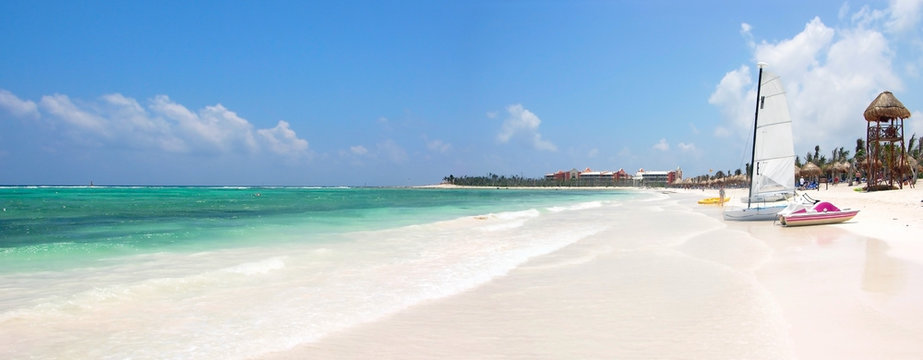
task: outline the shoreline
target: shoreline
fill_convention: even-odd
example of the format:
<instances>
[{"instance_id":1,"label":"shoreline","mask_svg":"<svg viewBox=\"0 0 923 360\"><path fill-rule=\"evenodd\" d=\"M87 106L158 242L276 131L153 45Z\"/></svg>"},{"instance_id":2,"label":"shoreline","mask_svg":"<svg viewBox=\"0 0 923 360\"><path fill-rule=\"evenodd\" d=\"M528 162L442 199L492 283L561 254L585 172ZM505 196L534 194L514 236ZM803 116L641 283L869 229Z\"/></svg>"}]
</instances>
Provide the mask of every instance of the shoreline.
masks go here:
<instances>
[{"instance_id":1,"label":"shoreline","mask_svg":"<svg viewBox=\"0 0 923 360\"><path fill-rule=\"evenodd\" d=\"M266 359L327 358L569 358L680 357L693 355L698 358L870 358L923 357L923 349L916 341L923 336L923 311L917 306L923 299L923 249L914 236L923 228L923 207L909 199L923 200L923 190L911 189L860 194L845 187L809 193L813 197L862 211L855 219L843 224L786 228L770 222L723 222L719 206L696 205L696 200L717 195L715 191L663 189L668 198L639 205L661 207L672 222L689 222L694 234L671 233L669 228L658 228L655 238L643 232L662 223L656 219L632 218L623 231L639 237L629 250L614 250L612 243L622 233L608 230L549 254L536 257L501 277L462 293L418 304L383 319L359 325L294 349L261 357ZM683 241L655 246L648 243L673 236ZM728 196L738 197L747 190L729 189ZM743 292L749 294L744 302L733 298ZM702 315L718 308L721 312L710 316Z\"/></svg>"}]
</instances>

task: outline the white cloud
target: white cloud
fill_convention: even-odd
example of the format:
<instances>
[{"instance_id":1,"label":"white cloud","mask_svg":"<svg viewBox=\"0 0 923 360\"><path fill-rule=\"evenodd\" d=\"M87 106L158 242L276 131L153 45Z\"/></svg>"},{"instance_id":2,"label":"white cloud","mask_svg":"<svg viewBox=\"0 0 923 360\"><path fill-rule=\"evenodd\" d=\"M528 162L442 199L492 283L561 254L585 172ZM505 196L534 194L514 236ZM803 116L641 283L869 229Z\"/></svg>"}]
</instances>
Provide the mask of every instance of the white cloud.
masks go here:
<instances>
[{"instance_id":1,"label":"white cloud","mask_svg":"<svg viewBox=\"0 0 923 360\"><path fill-rule=\"evenodd\" d=\"M677 144L677 145L680 150L684 152L689 152L697 150L695 144L691 143L688 144L683 142L681 142Z\"/></svg>"},{"instance_id":2,"label":"white cloud","mask_svg":"<svg viewBox=\"0 0 923 360\"><path fill-rule=\"evenodd\" d=\"M752 27L750 24L746 23L741 23L741 25L740 30L741 34L748 34L751 32L752 28Z\"/></svg>"},{"instance_id":3,"label":"white cloud","mask_svg":"<svg viewBox=\"0 0 923 360\"><path fill-rule=\"evenodd\" d=\"M173 122L180 136L186 138L190 143L200 145L205 149L217 150L223 152L242 150L248 152L255 152L258 148L253 131L253 126L246 120L219 104L203 108L196 114L181 105L171 101L166 95L157 95L151 102L151 109L156 115L160 115Z\"/></svg>"},{"instance_id":4,"label":"white cloud","mask_svg":"<svg viewBox=\"0 0 923 360\"><path fill-rule=\"evenodd\" d=\"M799 77L805 73L810 71L819 65L823 58L822 53L830 45L835 33L833 29L824 25L819 18L816 17L806 24L802 32L791 38L774 43L763 42L756 46L754 56L756 60L768 63L773 72L786 75L790 77Z\"/></svg>"},{"instance_id":5,"label":"white cloud","mask_svg":"<svg viewBox=\"0 0 923 360\"><path fill-rule=\"evenodd\" d=\"M874 9L876 10L871 9L868 5L864 5L860 10L853 14L850 18L853 23L859 28L864 28L872 26L886 18L886 14L885 11Z\"/></svg>"},{"instance_id":6,"label":"white cloud","mask_svg":"<svg viewBox=\"0 0 923 360\"><path fill-rule=\"evenodd\" d=\"M556 151L557 147L549 141L543 139L538 129L542 121L533 113L525 108L520 104L515 104L507 107L507 111L510 115L505 119L497 138L500 143L507 143L514 137L519 136L530 141L533 147L538 150Z\"/></svg>"},{"instance_id":7,"label":"white cloud","mask_svg":"<svg viewBox=\"0 0 923 360\"><path fill-rule=\"evenodd\" d=\"M918 139L923 138L923 121L919 121L923 116L923 110L918 109L911 111L912 116L910 120L904 122L905 128L905 139L909 141L910 137L915 133Z\"/></svg>"},{"instance_id":8,"label":"white cloud","mask_svg":"<svg viewBox=\"0 0 923 360\"><path fill-rule=\"evenodd\" d=\"M28 116L50 115L49 120L54 127L74 136L77 141L108 146L182 153L195 151L256 153L264 149L276 154L289 156L307 154L308 142L298 137L287 122L281 120L274 128L255 130L253 124L220 104L205 107L196 112L170 100L166 95L158 95L151 99L146 109L137 100L118 94L108 94L93 102L72 101L67 95L58 94L43 96L34 112L30 110L29 101L22 101L7 91L0 89L0 105L6 108L14 107Z\"/></svg>"},{"instance_id":9,"label":"white cloud","mask_svg":"<svg viewBox=\"0 0 923 360\"><path fill-rule=\"evenodd\" d=\"M89 111L82 109L73 103L68 96L59 94L48 96L43 96L40 102L42 109L47 112L64 121L68 124L77 128L105 138L110 136L105 119Z\"/></svg>"},{"instance_id":10,"label":"white cloud","mask_svg":"<svg viewBox=\"0 0 923 360\"><path fill-rule=\"evenodd\" d=\"M844 2L841 6L838 11L838 17L841 21L846 19L849 15L850 9L850 7L848 3Z\"/></svg>"},{"instance_id":11,"label":"white cloud","mask_svg":"<svg viewBox=\"0 0 923 360\"><path fill-rule=\"evenodd\" d=\"M746 23L741 23L740 32L740 33L751 47L755 46L755 41L754 43L752 32L751 34L752 27L750 24Z\"/></svg>"},{"instance_id":12,"label":"white cloud","mask_svg":"<svg viewBox=\"0 0 923 360\"><path fill-rule=\"evenodd\" d=\"M536 132L541 122L541 121L535 114L524 108L520 103L506 107L510 115L504 122L500 132L498 135L498 140L503 143L507 143L514 134L521 132Z\"/></svg>"},{"instance_id":13,"label":"white cloud","mask_svg":"<svg viewBox=\"0 0 923 360\"><path fill-rule=\"evenodd\" d=\"M587 157L592 158L596 157L599 153L599 152L598 148L594 148L588 151L590 152L587 153Z\"/></svg>"},{"instance_id":14,"label":"white cloud","mask_svg":"<svg viewBox=\"0 0 923 360\"><path fill-rule=\"evenodd\" d=\"M751 78L749 67L744 65L739 68L731 71L725 74L708 100L709 103L718 107L725 119L729 121L731 126L740 129L748 129L752 121L753 104L746 99L755 99L755 90L749 88L753 82ZM727 129L719 126L721 135L728 134ZM716 136L720 131L716 129Z\"/></svg>"},{"instance_id":15,"label":"white cloud","mask_svg":"<svg viewBox=\"0 0 923 360\"><path fill-rule=\"evenodd\" d=\"M730 130L722 126L717 126L714 130L713 135L716 137L721 137L721 138L725 137L729 137L731 134Z\"/></svg>"},{"instance_id":16,"label":"white cloud","mask_svg":"<svg viewBox=\"0 0 923 360\"><path fill-rule=\"evenodd\" d=\"M448 151L451 147L451 144L443 142L444 141L436 139L434 140L429 140L424 137L424 140L428 149L435 152L444 153Z\"/></svg>"},{"instance_id":17,"label":"white cloud","mask_svg":"<svg viewBox=\"0 0 923 360\"><path fill-rule=\"evenodd\" d=\"M923 1L919 0L892 0L889 12L889 18L886 26L889 31L900 33L913 30L920 21L921 13L921 9L923 9Z\"/></svg>"},{"instance_id":18,"label":"white cloud","mask_svg":"<svg viewBox=\"0 0 923 360\"><path fill-rule=\"evenodd\" d=\"M13 115L19 117L25 117L38 118L39 116L38 108L35 102L22 100L7 90L0 89L0 108L5 109Z\"/></svg>"},{"instance_id":19,"label":"white cloud","mask_svg":"<svg viewBox=\"0 0 923 360\"><path fill-rule=\"evenodd\" d=\"M291 130L288 122L284 121L279 121L276 127L269 129L261 129L256 131L268 146L270 150L278 154L294 157L298 157L307 154L308 144L306 140L298 138L295 131Z\"/></svg>"},{"instance_id":20,"label":"white cloud","mask_svg":"<svg viewBox=\"0 0 923 360\"><path fill-rule=\"evenodd\" d=\"M183 152L188 150L186 142L174 134L169 123L160 117L153 117L134 99L126 97L120 94L111 94L102 96L103 102L95 107L99 112L100 116L106 121L109 128L131 147L145 149L151 148L164 150L170 152Z\"/></svg>"},{"instance_id":21,"label":"white cloud","mask_svg":"<svg viewBox=\"0 0 923 360\"><path fill-rule=\"evenodd\" d=\"M693 135L694 134L699 134L700 132L700 131L693 123L689 123L690 129Z\"/></svg>"},{"instance_id":22,"label":"white cloud","mask_svg":"<svg viewBox=\"0 0 923 360\"><path fill-rule=\"evenodd\" d=\"M663 151L667 151L671 148L670 147L665 138L661 138L659 142L652 146L652 148L658 150Z\"/></svg>"},{"instance_id":23,"label":"white cloud","mask_svg":"<svg viewBox=\"0 0 923 360\"><path fill-rule=\"evenodd\" d=\"M895 57L894 42L885 34L883 11L865 7L851 16L852 27L834 29L827 26L818 18L811 19L801 31L790 38L771 43L764 41L753 47L753 59L769 63L766 70L780 75L785 88L793 123L796 151L819 144L823 150L851 143L863 129L862 112L882 90L892 90L899 99L903 85L892 64ZM756 75L744 65L725 74L709 98L709 103L719 108L725 121L716 128L713 135L721 137L731 134L747 139L752 128ZM846 12L849 8L841 8L841 12Z\"/></svg>"},{"instance_id":24,"label":"white cloud","mask_svg":"<svg viewBox=\"0 0 923 360\"><path fill-rule=\"evenodd\" d=\"M350 152L355 155L360 156L367 154L368 152L367 148L361 145L357 145L355 146L351 146L350 148Z\"/></svg>"}]
</instances>

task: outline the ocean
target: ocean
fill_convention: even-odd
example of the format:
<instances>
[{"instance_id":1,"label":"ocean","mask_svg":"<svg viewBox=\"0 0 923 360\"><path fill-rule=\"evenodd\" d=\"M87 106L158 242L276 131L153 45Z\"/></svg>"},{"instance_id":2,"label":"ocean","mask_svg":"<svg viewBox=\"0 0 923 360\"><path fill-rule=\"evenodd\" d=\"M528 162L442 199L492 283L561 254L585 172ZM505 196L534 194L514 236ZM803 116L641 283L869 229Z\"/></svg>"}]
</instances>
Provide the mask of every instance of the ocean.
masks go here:
<instances>
[{"instance_id":1,"label":"ocean","mask_svg":"<svg viewBox=\"0 0 923 360\"><path fill-rule=\"evenodd\" d=\"M344 329L381 318L426 301L460 293L500 277L534 257L550 253L612 227L584 214L622 206L627 201L657 196L651 193L615 190L560 190L234 187L0 187L0 358L58 359L62 358L137 359L191 358L202 359L244 359L307 344Z\"/></svg>"}]
</instances>

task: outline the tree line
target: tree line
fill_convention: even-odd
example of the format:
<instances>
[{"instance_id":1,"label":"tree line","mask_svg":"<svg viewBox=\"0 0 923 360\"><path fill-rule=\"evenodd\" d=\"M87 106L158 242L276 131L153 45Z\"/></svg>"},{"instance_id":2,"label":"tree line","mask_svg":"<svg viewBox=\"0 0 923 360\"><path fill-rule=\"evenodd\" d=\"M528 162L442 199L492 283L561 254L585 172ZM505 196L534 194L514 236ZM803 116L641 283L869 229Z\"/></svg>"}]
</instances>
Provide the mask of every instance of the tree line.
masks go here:
<instances>
[{"instance_id":1,"label":"tree line","mask_svg":"<svg viewBox=\"0 0 923 360\"><path fill-rule=\"evenodd\" d=\"M831 150L829 159L825 154L821 154L821 150L819 145L815 145L813 152L806 152L803 163L799 156L796 156L796 165L801 167L809 162L815 164L827 173L832 172L832 166L837 163L845 163L850 165L852 169L857 169L861 172L863 169L860 164L866 161L867 156L866 151L866 141L861 138L857 138L855 144L853 156L850 157L850 151L845 149L845 147L838 147ZM898 156L891 156L900 151L899 144L887 143L881 145L878 159L871 159L879 161L885 167L889 169L893 169L901 165L892 162L899 160ZM914 159L919 160L923 150L923 141L914 133L907 143L906 154Z\"/></svg>"},{"instance_id":2,"label":"tree line","mask_svg":"<svg viewBox=\"0 0 923 360\"><path fill-rule=\"evenodd\" d=\"M516 175L508 176L490 173L486 176L458 176L450 175L443 178L443 182L447 184L452 184L462 186L478 186L501 187L530 187L555 186L559 185L555 181L542 178L528 178Z\"/></svg>"}]
</instances>

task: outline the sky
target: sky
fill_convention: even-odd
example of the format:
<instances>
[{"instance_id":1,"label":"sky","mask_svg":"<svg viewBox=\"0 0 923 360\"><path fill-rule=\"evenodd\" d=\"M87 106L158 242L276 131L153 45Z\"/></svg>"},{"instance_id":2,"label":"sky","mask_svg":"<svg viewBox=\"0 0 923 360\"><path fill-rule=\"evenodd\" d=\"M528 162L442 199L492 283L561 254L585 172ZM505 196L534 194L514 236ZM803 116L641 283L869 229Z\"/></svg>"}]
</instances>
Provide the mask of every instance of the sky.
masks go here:
<instances>
[{"instance_id":1,"label":"sky","mask_svg":"<svg viewBox=\"0 0 923 360\"><path fill-rule=\"evenodd\" d=\"M923 0L850 2L828 1L466 1L291 1L134 1L126 2L0 1L0 185L200 185L397 186L439 183L445 176L515 175L534 178L559 170L668 170L679 168L688 176L743 169L749 160L758 61L783 79L792 118L796 153L802 157L818 144L825 155L840 145L851 151L866 131L862 112L881 91L890 90L914 115L905 121L905 135L923 134Z\"/></svg>"}]
</instances>

